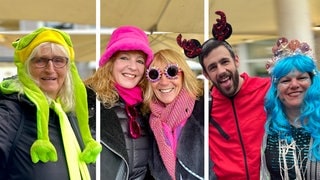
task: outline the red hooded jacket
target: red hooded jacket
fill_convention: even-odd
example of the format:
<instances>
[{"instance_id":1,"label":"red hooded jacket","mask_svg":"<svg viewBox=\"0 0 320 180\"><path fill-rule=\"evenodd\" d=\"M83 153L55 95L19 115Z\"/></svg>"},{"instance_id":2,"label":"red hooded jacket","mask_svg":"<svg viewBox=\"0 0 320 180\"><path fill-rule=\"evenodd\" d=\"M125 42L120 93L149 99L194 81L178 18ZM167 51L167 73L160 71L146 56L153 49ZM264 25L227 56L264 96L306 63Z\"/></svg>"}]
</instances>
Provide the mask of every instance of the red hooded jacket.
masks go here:
<instances>
[{"instance_id":1,"label":"red hooded jacket","mask_svg":"<svg viewBox=\"0 0 320 180\"><path fill-rule=\"evenodd\" d=\"M270 86L270 78L250 77L245 73L241 74L241 76L244 80L241 88L235 96L231 98L223 95L215 88L212 89L212 105L209 132L209 141L210 155L214 163L214 171L219 180L242 179L259 180L260 172L260 151L262 140L264 133L264 125L266 121L266 114L264 110L264 97Z\"/></svg>"}]
</instances>

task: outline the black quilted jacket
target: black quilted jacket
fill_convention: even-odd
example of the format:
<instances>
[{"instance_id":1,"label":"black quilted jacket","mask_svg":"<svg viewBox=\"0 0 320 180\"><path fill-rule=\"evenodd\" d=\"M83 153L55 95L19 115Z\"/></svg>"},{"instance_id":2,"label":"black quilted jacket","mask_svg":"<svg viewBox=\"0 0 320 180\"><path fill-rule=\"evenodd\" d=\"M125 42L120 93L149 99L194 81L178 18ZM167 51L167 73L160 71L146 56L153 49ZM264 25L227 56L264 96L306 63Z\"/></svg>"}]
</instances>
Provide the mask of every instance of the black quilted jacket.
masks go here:
<instances>
[{"instance_id":1,"label":"black quilted jacket","mask_svg":"<svg viewBox=\"0 0 320 180\"><path fill-rule=\"evenodd\" d=\"M128 121L125 109L125 104L121 101L110 109L106 108L100 103L100 118L101 134L100 136L103 149L100 156L101 160L101 179L112 180L121 180L134 179L136 180L151 179L148 169L148 162L149 152L151 148L150 141L150 135L148 129L146 118L140 117L139 119L139 123L142 129L142 136L137 139L133 139L129 136L127 131L128 125ZM89 120L91 128L94 130L96 126L96 95L91 89L87 88L89 112Z\"/></svg>"}]
</instances>

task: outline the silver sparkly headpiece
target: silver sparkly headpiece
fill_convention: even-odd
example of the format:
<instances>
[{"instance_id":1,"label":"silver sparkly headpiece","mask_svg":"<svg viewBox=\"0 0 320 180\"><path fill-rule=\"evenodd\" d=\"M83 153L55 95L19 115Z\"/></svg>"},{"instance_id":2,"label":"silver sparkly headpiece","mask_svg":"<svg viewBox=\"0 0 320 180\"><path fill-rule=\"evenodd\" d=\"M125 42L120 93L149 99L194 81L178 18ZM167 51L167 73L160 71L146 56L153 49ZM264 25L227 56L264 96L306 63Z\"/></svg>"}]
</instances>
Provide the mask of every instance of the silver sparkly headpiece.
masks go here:
<instances>
[{"instance_id":1,"label":"silver sparkly headpiece","mask_svg":"<svg viewBox=\"0 0 320 180\"><path fill-rule=\"evenodd\" d=\"M286 57L293 56L299 54L306 55L313 59L314 59L312 55L312 51L309 45L305 42L301 42L297 40L292 40L289 42L287 38L283 37L282 37L278 39L276 43L273 47L272 49L273 57L267 61L266 65L266 69L270 75L272 69L276 63L277 62L282 59Z\"/></svg>"}]
</instances>

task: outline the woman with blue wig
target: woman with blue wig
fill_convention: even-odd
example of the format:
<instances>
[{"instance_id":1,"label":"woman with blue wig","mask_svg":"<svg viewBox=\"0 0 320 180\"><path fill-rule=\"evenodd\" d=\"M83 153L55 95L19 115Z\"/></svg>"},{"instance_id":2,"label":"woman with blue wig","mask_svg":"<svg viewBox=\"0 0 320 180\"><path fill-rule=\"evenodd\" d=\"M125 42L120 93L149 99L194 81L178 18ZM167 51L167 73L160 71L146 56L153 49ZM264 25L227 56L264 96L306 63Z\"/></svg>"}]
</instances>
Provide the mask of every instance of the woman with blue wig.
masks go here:
<instances>
[{"instance_id":1,"label":"woman with blue wig","mask_svg":"<svg viewBox=\"0 0 320 180\"><path fill-rule=\"evenodd\" d=\"M308 44L297 40L293 40L289 41L285 38L280 38L272 49L274 55L272 59L268 61L266 67L272 79L272 84L265 98L265 107L267 114L266 132L263 143L262 154L261 179L315 179L319 178L320 168L320 91L320 77L316 62L311 53L311 49Z\"/></svg>"}]
</instances>

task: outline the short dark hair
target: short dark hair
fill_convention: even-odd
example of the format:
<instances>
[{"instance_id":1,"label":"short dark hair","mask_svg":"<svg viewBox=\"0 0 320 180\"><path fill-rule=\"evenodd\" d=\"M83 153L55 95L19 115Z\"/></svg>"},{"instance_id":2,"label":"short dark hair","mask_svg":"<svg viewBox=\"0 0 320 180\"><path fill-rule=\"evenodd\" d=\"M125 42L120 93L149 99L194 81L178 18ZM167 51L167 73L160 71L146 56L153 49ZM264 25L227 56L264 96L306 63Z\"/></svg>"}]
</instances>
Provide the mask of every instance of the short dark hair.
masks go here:
<instances>
[{"instance_id":1,"label":"short dark hair","mask_svg":"<svg viewBox=\"0 0 320 180\"><path fill-rule=\"evenodd\" d=\"M203 70L206 72L206 70L203 63L203 59L208 56L208 55L212 50L217 48L221 46L224 46L229 52L232 58L235 59L235 53L233 49L230 44L226 41L220 41L213 38L208 39L210 40L205 41L202 45L202 50L199 56L199 61L201 65Z\"/></svg>"}]
</instances>

